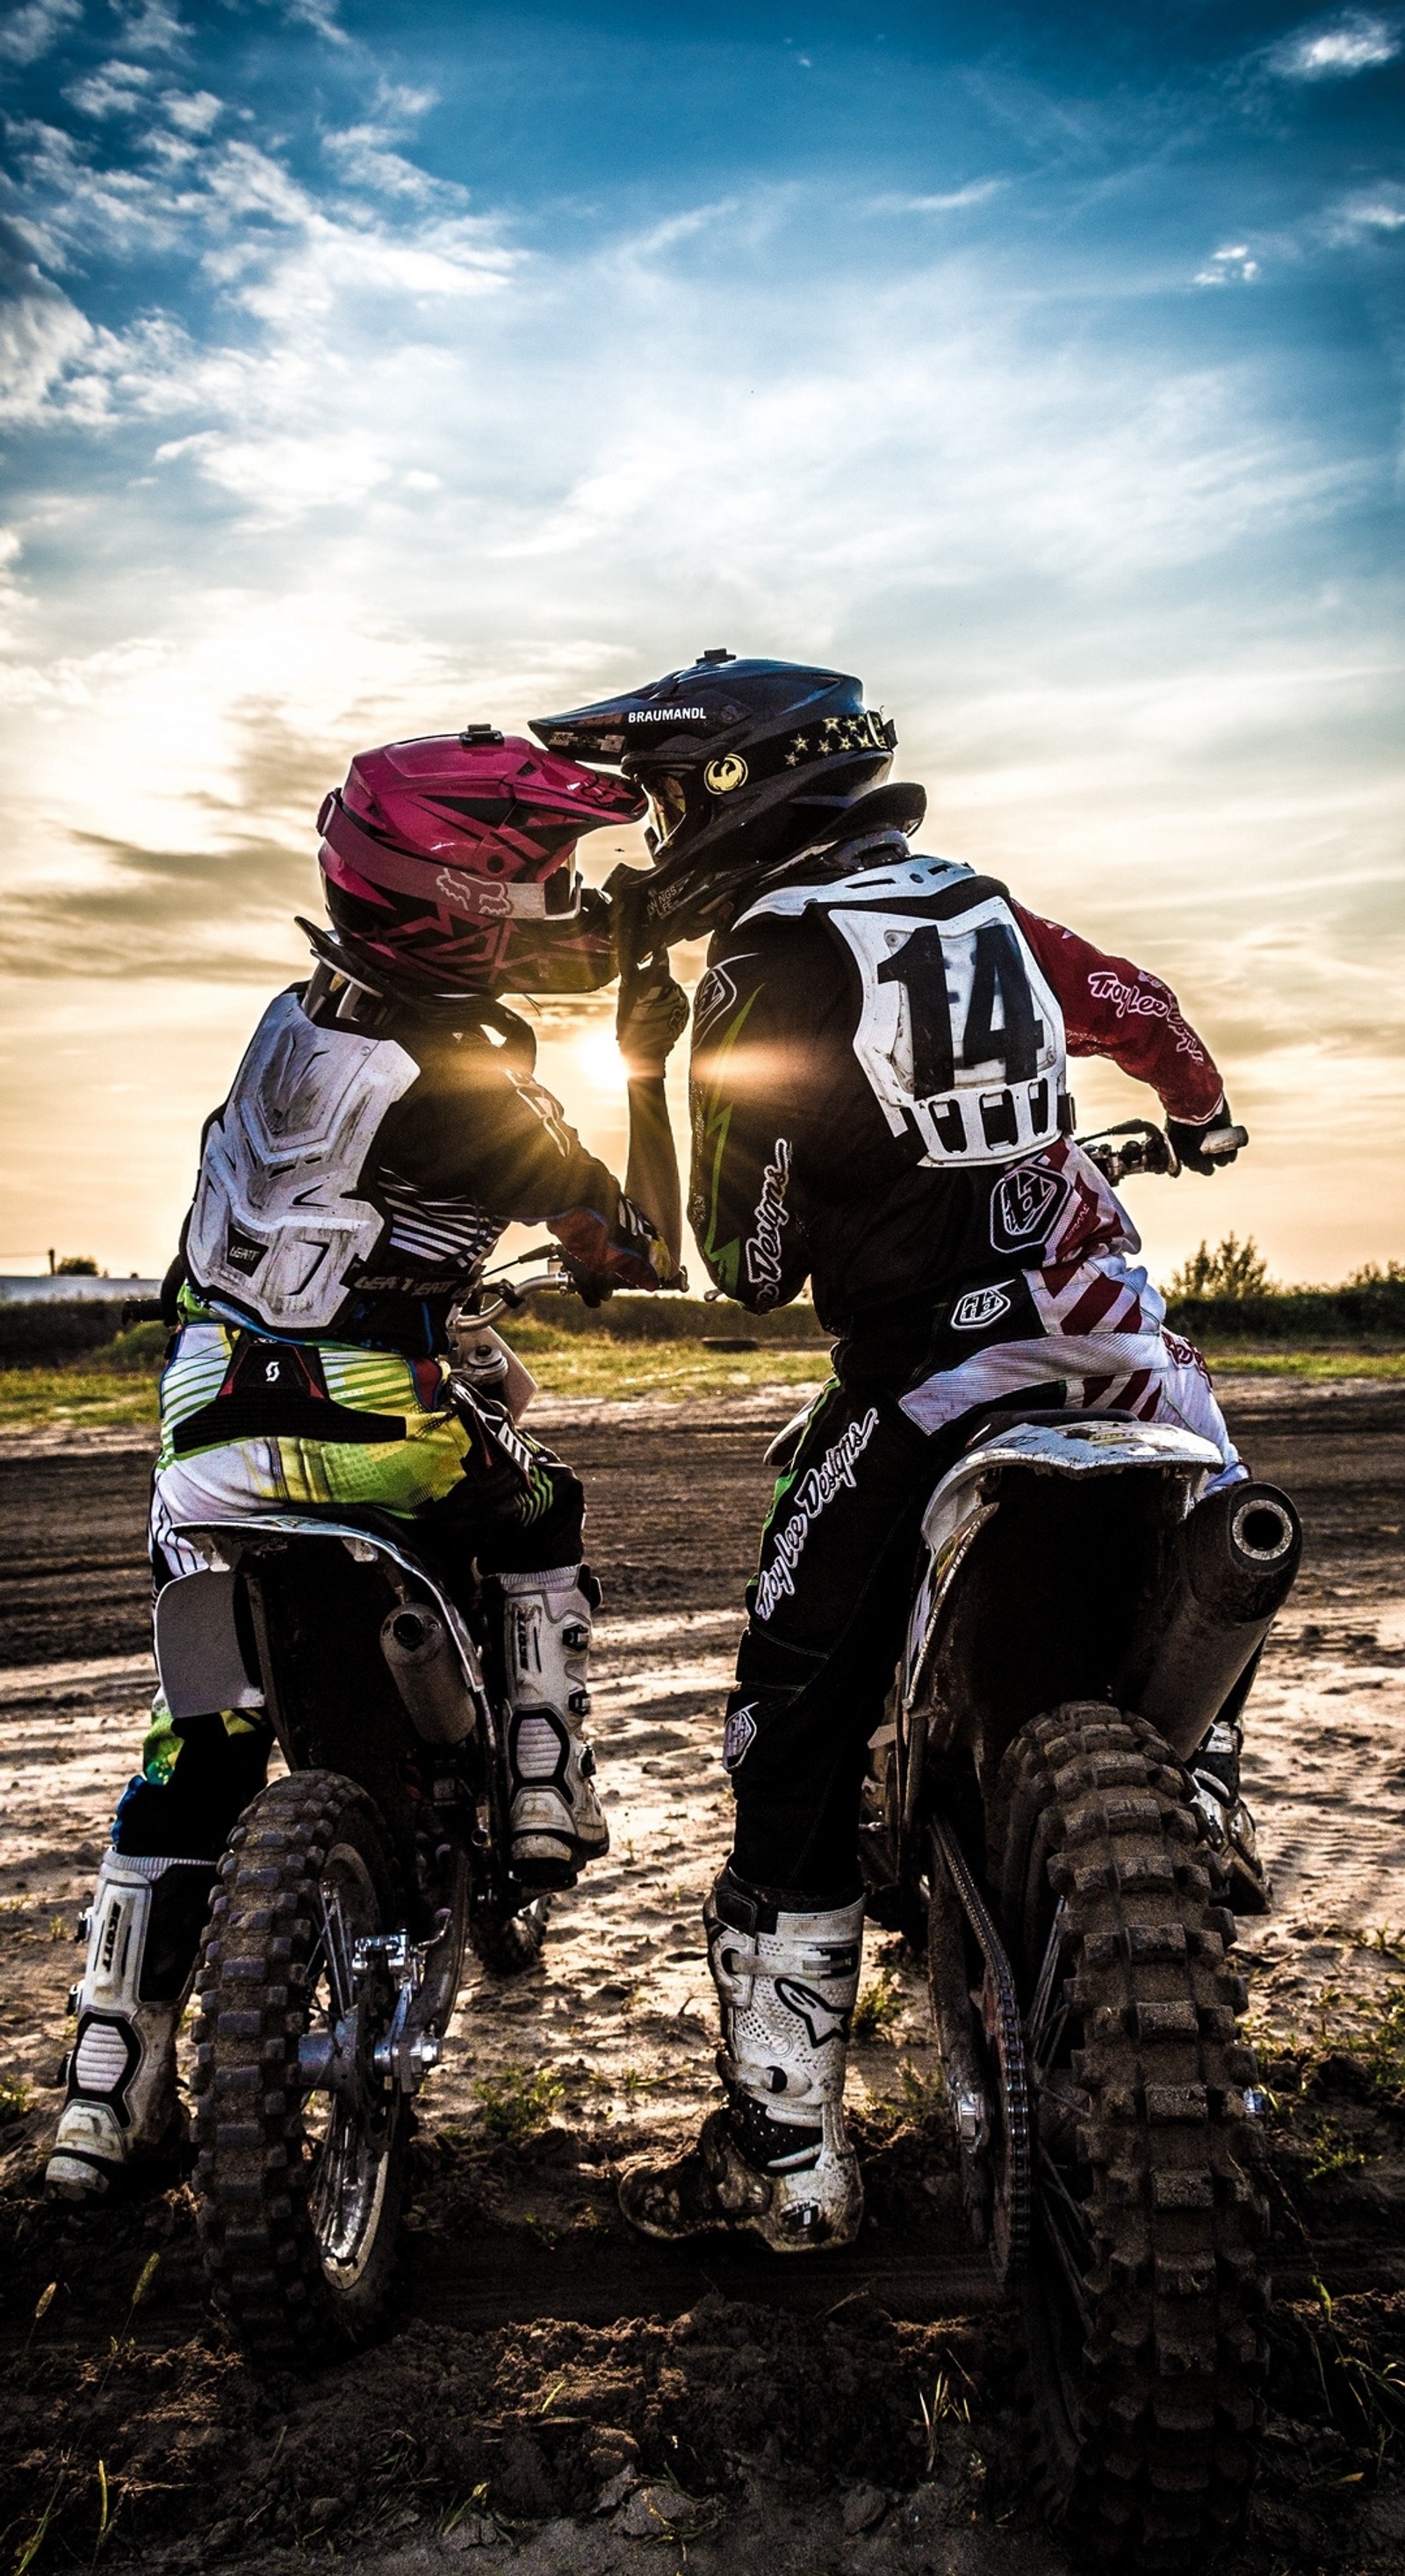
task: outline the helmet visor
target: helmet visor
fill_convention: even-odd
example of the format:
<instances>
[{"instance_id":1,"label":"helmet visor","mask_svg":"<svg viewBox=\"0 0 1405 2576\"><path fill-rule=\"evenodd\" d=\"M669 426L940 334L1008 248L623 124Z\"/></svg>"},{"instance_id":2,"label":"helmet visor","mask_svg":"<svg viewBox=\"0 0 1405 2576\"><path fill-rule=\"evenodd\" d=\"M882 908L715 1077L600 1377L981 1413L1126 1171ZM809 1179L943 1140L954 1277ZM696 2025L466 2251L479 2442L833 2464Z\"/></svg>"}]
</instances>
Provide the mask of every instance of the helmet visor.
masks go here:
<instances>
[{"instance_id":1,"label":"helmet visor","mask_svg":"<svg viewBox=\"0 0 1405 2576\"><path fill-rule=\"evenodd\" d=\"M639 780L649 797L660 845L666 842L685 820L688 809L686 784L680 777L667 773L641 776Z\"/></svg>"}]
</instances>

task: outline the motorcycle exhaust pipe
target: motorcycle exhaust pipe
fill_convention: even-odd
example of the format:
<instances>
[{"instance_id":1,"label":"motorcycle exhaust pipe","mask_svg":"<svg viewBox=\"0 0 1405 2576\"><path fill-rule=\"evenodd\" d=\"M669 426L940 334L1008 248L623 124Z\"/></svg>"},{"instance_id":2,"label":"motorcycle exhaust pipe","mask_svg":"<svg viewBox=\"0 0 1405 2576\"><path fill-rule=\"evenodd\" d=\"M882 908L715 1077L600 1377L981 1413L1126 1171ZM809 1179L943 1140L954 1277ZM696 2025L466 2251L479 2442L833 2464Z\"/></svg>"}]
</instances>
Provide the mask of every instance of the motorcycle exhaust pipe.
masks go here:
<instances>
[{"instance_id":1,"label":"motorcycle exhaust pipe","mask_svg":"<svg viewBox=\"0 0 1405 2576\"><path fill-rule=\"evenodd\" d=\"M1293 1503L1277 1487L1250 1481L1225 1489L1199 1505L1175 1532L1165 1581L1149 1622L1135 1642L1116 1687L1116 1697L1152 1722L1182 1761L1190 1758L1265 1638L1297 1575L1301 1552L1301 1526Z\"/></svg>"},{"instance_id":2,"label":"motorcycle exhaust pipe","mask_svg":"<svg viewBox=\"0 0 1405 2576\"><path fill-rule=\"evenodd\" d=\"M473 1731L476 1707L465 1683L456 1648L440 1617L427 1605L402 1604L385 1617L380 1633L382 1652L403 1703L418 1734L428 1742L446 1746L458 1745Z\"/></svg>"}]
</instances>

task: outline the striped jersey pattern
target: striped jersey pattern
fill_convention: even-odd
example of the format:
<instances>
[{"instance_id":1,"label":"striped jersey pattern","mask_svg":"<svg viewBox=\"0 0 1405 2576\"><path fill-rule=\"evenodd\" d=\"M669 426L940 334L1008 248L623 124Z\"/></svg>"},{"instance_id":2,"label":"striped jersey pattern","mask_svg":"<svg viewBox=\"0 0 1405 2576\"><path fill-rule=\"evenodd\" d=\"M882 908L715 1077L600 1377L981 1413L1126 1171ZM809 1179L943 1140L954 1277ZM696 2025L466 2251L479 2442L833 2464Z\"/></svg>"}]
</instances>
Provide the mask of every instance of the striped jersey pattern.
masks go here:
<instances>
[{"instance_id":1,"label":"striped jersey pattern","mask_svg":"<svg viewBox=\"0 0 1405 2576\"><path fill-rule=\"evenodd\" d=\"M432 1267L470 1270L489 1254L503 1230L503 1222L464 1196L428 1197L419 1186L386 1168L378 1176L378 1193L387 1211L391 1230L379 1257L383 1260L386 1251L393 1251Z\"/></svg>"}]
</instances>

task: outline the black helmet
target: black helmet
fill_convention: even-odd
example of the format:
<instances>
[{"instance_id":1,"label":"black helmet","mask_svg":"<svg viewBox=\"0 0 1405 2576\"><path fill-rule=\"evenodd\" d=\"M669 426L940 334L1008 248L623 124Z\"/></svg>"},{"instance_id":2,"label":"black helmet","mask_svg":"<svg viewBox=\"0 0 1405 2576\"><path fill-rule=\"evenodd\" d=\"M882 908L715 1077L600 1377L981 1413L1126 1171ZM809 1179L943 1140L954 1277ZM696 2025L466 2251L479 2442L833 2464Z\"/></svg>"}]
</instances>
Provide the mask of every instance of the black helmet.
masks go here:
<instances>
[{"instance_id":1,"label":"black helmet","mask_svg":"<svg viewBox=\"0 0 1405 2576\"><path fill-rule=\"evenodd\" d=\"M639 928L643 943L701 936L739 891L755 892L804 852L840 836L857 801L886 776L896 741L895 727L881 713L865 708L861 682L834 670L732 656L712 649L689 667L611 699L530 724L547 749L592 764L617 766L649 794L656 824ZM899 792L902 817L915 826L926 803L920 788ZM898 825L895 812L864 814L864 823Z\"/></svg>"}]
</instances>

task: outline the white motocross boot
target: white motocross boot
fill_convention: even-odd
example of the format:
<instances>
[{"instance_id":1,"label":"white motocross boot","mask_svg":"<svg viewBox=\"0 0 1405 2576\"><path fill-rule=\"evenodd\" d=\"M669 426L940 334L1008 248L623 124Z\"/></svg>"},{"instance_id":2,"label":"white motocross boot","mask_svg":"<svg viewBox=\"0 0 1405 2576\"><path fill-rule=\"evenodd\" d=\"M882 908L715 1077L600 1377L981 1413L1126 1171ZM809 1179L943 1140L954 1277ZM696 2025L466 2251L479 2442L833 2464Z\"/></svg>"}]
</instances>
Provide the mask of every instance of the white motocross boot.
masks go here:
<instances>
[{"instance_id":1,"label":"white motocross boot","mask_svg":"<svg viewBox=\"0 0 1405 2576\"><path fill-rule=\"evenodd\" d=\"M671 2165L640 2157L623 2170L620 2203L630 2223L646 2235L666 2239L718 2231L752 2231L777 2253L846 2245L857 2235L863 2212L862 2186L842 2113L849 2028L859 1980L864 1902L808 1913L779 1911L727 1870L722 1871L705 1908L710 1964L721 2007L723 2046L717 2061L728 2104L709 2116L694 2148Z\"/></svg>"},{"instance_id":2,"label":"white motocross boot","mask_svg":"<svg viewBox=\"0 0 1405 2576\"><path fill-rule=\"evenodd\" d=\"M213 1862L129 1856L109 1851L102 1861L91 1913L86 1970L72 1997L78 2028L67 2066L67 2096L45 2175L50 2193L75 2202L106 2196L134 2164L165 2145L177 2121L176 2036L215 1872Z\"/></svg>"},{"instance_id":3,"label":"white motocross boot","mask_svg":"<svg viewBox=\"0 0 1405 2576\"><path fill-rule=\"evenodd\" d=\"M547 1889L572 1885L580 1869L609 1850L609 1831L594 1785L594 1753L583 1732L590 1699L586 1685L593 1609L599 1590L584 1567L572 1566L539 1573L499 1575L505 1598L506 1669L510 1704L509 1749L512 1783L510 1822L512 1868L522 1883Z\"/></svg>"}]
</instances>

